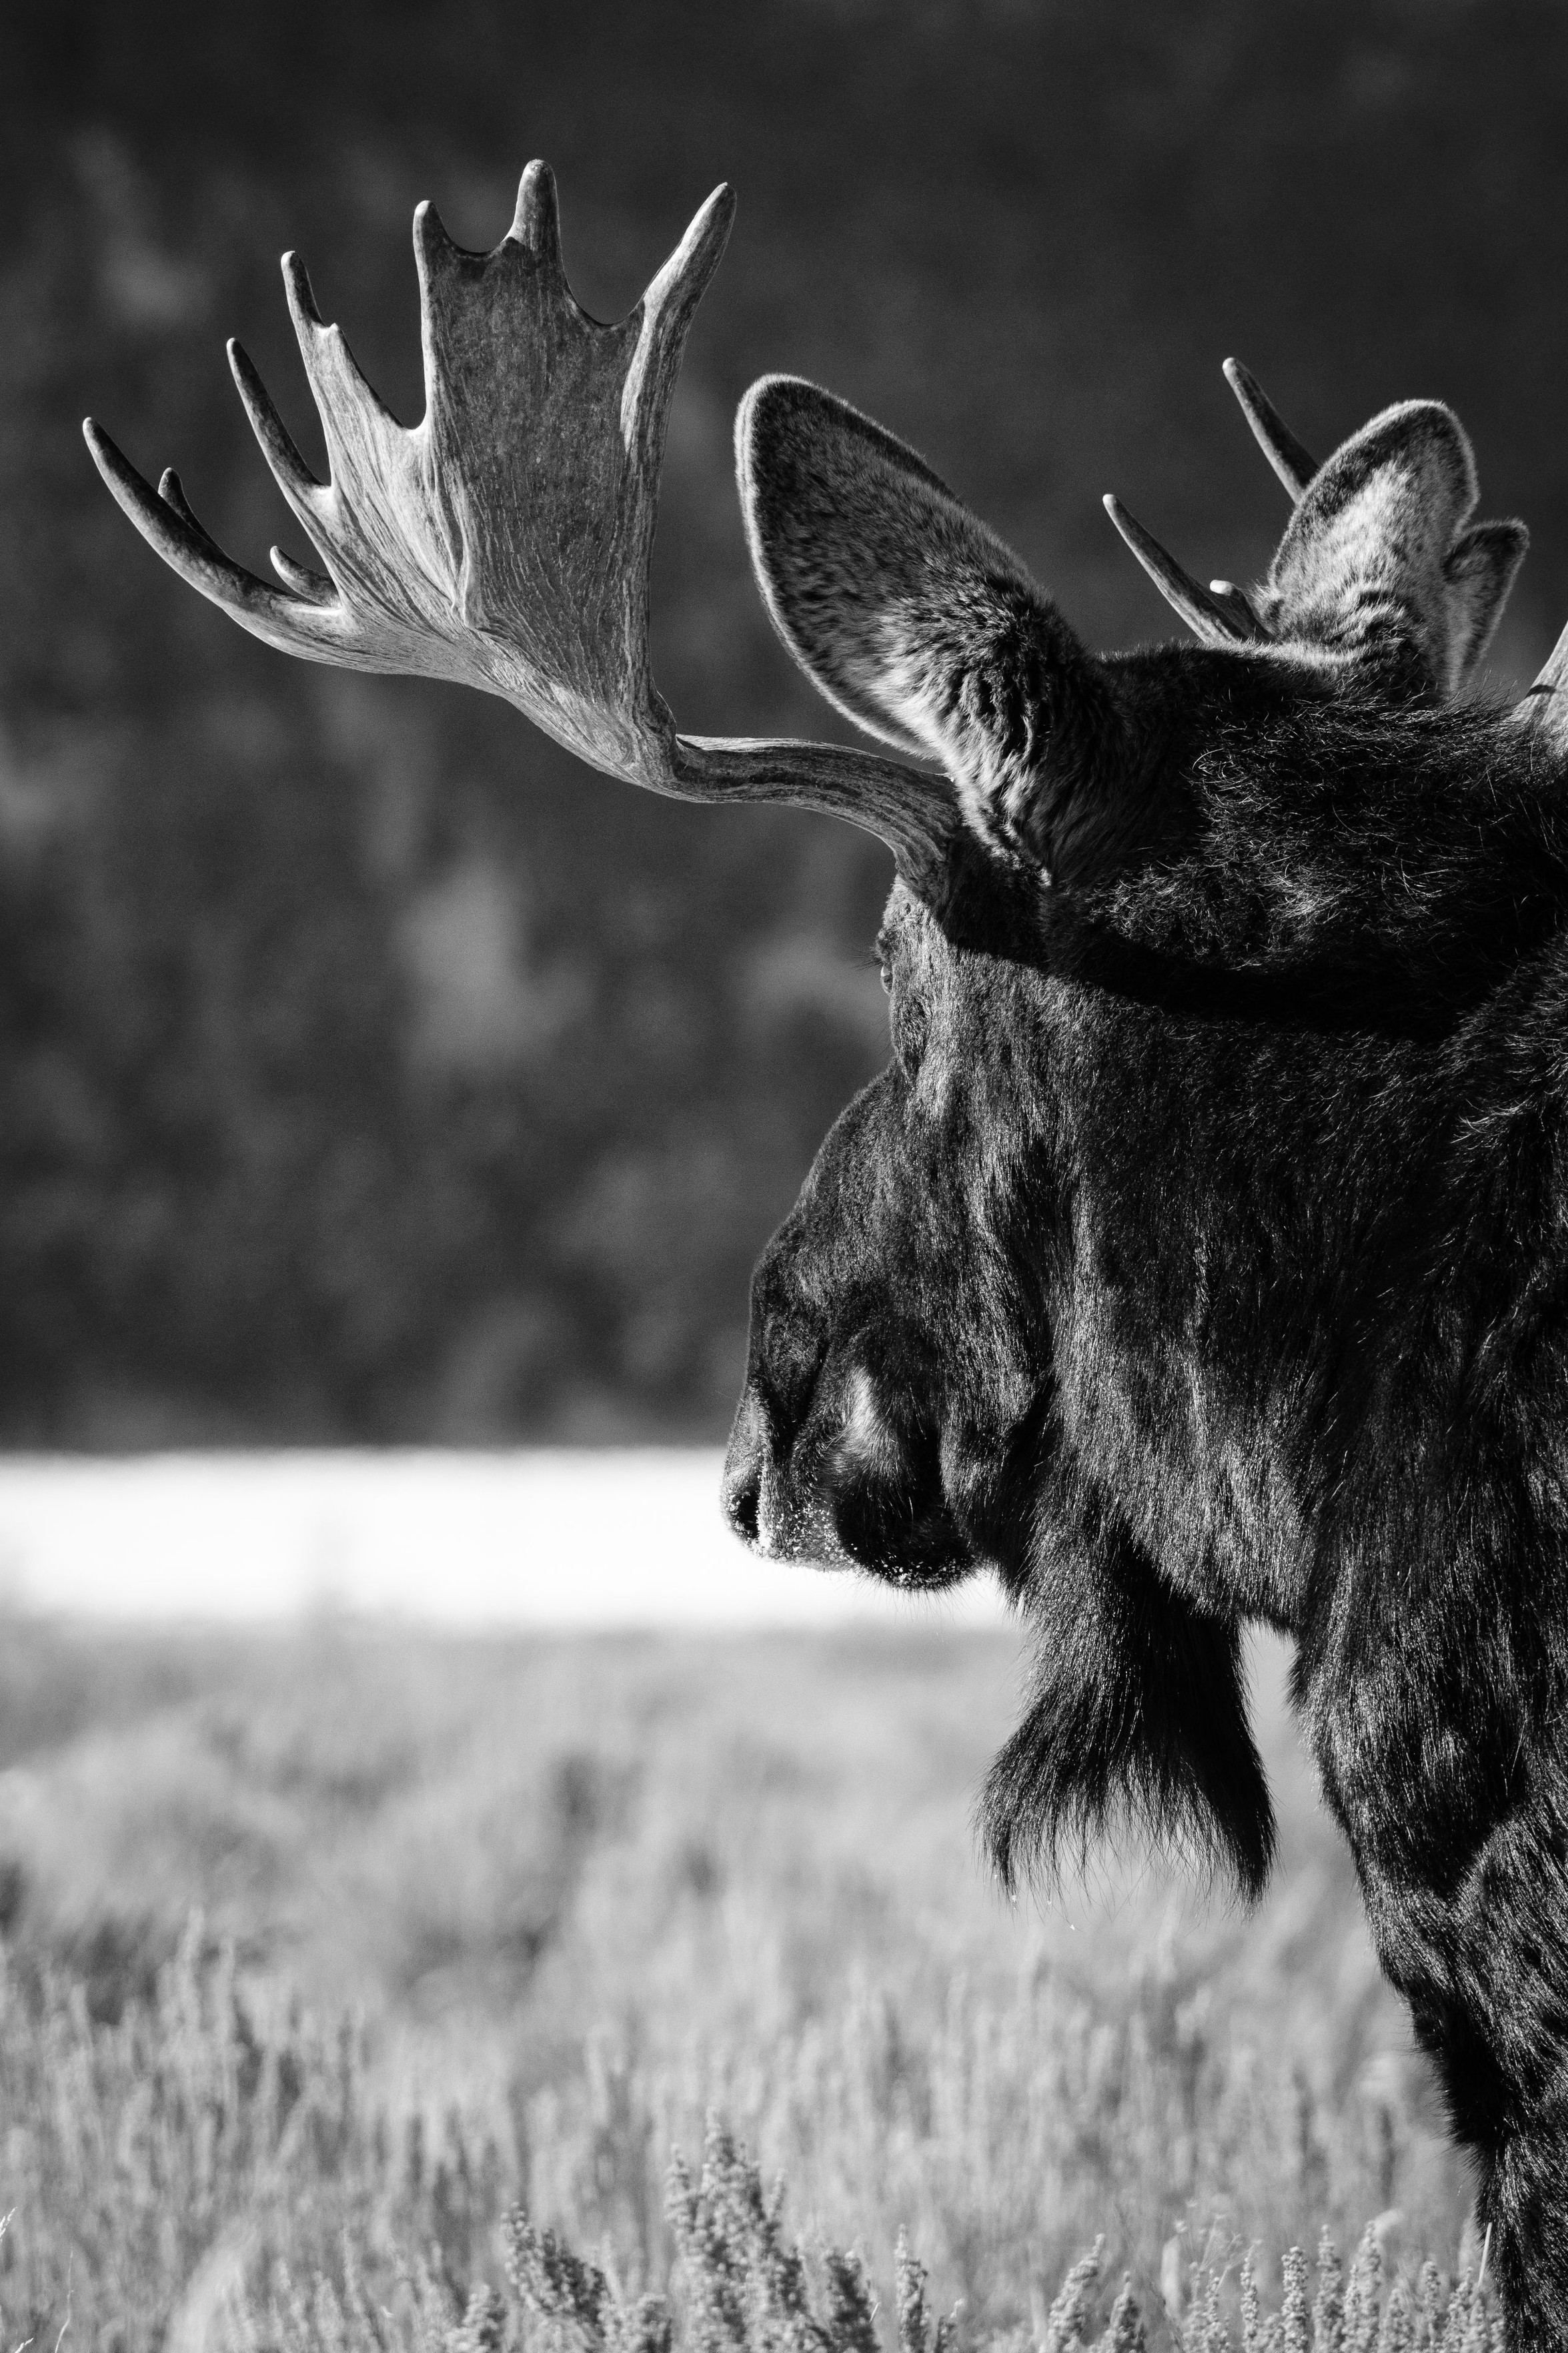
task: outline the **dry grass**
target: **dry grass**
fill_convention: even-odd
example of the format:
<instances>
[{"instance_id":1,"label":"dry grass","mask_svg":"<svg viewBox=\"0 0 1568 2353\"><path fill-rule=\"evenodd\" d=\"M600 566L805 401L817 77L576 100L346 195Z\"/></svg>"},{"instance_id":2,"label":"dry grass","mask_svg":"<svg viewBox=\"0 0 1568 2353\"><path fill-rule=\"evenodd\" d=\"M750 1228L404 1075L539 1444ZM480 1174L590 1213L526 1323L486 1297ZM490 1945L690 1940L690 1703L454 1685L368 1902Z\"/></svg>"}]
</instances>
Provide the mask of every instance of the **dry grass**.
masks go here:
<instances>
[{"instance_id":1,"label":"dry grass","mask_svg":"<svg viewBox=\"0 0 1568 2353\"><path fill-rule=\"evenodd\" d=\"M395 2120L375 2098L353 2031L323 2042L296 2021L268 2031L249 2013L228 1956L206 1954L195 1930L147 2002L133 2002L117 2024L93 2023L77 1989L5 1985L0 2034L9 2211L0 2240L0 2315L14 2344L57 2341L68 2322L79 2340L126 2348L226 2347L230 2353L392 2353L544 2344L592 2353L668 2353L673 2334L690 2353L879 2353L878 2280L889 2282L900 2353L942 2353L963 2345L1131 2353L1152 2327L1188 2353L1228 2353L1237 2318L1246 2353L1490 2353L1495 2319L1468 2273L1456 2288L1431 2263L1385 2278L1379 2231L1366 2231L1347 2284L1331 2235L1321 2234L1310 2336L1304 2257L1285 2252L1277 2314L1263 2319L1257 2251L1223 2225L1167 2245L1158 2286L1121 2267L1102 2232L1063 2278L1037 2276L1029 2311L1010 2314L1005 2297L964 2299L932 2327L928 2272L903 2230L884 2265L811 2228L798 2240L786 2225L783 2181L767 2193L760 2171L721 2124L709 2120L700 2176L673 2155L657 2207L594 2234L617 2173L623 2191L646 2187L647 2137L627 2109L574 2143L574 2159L598 2178L581 2205L576 2235L597 2240L591 2256L541 2222L529 2155L453 2113L433 2150L416 2116Z\"/></svg>"},{"instance_id":2,"label":"dry grass","mask_svg":"<svg viewBox=\"0 0 1568 2353\"><path fill-rule=\"evenodd\" d=\"M458 1643L319 1627L307 1638L147 1643L17 1627L0 1663L10 1760L0 1778L0 1898L11 1949L0 2017L1 2306L10 2344L54 2344L69 2293L76 2341L195 2349L235 2330L253 2348L553 2341L654 2348L667 2310L683 2344L862 2349L869 2310L854 2280L912 2313L912 2247L964 2344L1133 2342L1122 2274L1151 2333L1207 2348L1263 2294L1281 2353L1300 2337L1287 2250L1359 2242L1370 2216L1385 2291L1339 2340L1325 2305L1320 2353L1398 2353L1448 2310L1422 2266L1462 2270L1467 2193L1397 2012L1377 1985L1347 1872L1276 1707L1263 1727L1281 1799L1286 1865L1262 1913L1244 1921L1138 1861L1047 1905L1000 1906L974 1866L966 1809L1013 1698L1008 1646L976 1636ZM716 2112L763 2168L710 2133L702 2179L667 2194L671 2149L699 2149ZM1053 2320L1066 2271L1099 2242L1079 2318ZM702 2269L704 2247L742 2283L727 2306ZM789 2231L759 2182L788 2180ZM1250 2353L1275 2342L1255 2312Z\"/></svg>"}]
</instances>

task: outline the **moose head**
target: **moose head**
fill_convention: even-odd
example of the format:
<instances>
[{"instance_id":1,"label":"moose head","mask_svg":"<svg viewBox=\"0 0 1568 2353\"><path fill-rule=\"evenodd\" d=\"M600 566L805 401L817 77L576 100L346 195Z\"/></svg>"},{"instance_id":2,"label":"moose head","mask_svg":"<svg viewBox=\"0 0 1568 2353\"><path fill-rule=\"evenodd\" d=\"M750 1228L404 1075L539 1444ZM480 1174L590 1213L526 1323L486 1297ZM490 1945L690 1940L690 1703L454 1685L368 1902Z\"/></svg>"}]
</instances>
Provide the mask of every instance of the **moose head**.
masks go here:
<instances>
[{"instance_id":1,"label":"moose head","mask_svg":"<svg viewBox=\"0 0 1568 2353\"><path fill-rule=\"evenodd\" d=\"M381 407L289 256L284 278L331 459L327 484L309 473L243 352L230 359L260 445L325 574L274 553L275 587L225 558L166 472L156 494L90 422L87 437L111 491L162 557L248 630L307 659L454 679L504 696L591 765L671 796L804 803L872 830L898 870L879 941L894 1058L837 1122L753 1282L750 1361L724 1473L724 1509L750 1546L929 1588L990 1568L1038 1633L1035 1687L985 1793L989 1843L1008 1877L1121 1815L1209 1852L1254 1894L1271 1858L1272 1813L1248 1724L1239 1641L1255 1619L1294 1637L1296 1698L1356 1862L1382 1957L1441 2068L1458 2133L1477 2149L1515 2340L1568 2338L1568 1067L1566 638L1516 711L1463 700L1526 548L1520 523L1477 522L1474 459L1452 413L1429 400L1388 408L1318 466L1235 363L1229 381L1292 504L1262 586L1196 583L1112 499L1111 518L1196 640L1093 656L1016 558L909 448L824 391L773 376L747 395L736 427L741 493L756 576L778 634L830 702L893 753L680 735L648 670L647 575L664 425L686 332L727 237L733 206L721 189L621 325L592 322L567 290L551 174L530 165L509 236L487 257L458 251L426 206L416 216L427 413L407 431Z\"/></svg>"}]
</instances>

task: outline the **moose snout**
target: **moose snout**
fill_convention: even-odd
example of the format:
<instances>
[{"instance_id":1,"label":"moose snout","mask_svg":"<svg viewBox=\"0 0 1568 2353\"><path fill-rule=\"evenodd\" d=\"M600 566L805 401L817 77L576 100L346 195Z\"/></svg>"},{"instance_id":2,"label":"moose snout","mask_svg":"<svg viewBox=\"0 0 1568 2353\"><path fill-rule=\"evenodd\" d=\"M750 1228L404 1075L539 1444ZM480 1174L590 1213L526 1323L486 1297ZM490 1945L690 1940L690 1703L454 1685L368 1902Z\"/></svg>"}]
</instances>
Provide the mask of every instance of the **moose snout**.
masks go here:
<instances>
[{"instance_id":1,"label":"moose snout","mask_svg":"<svg viewBox=\"0 0 1568 2353\"><path fill-rule=\"evenodd\" d=\"M749 1381L732 1427L722 1478L721 1503L730 1525L748 1548L765 1556L857 1568L905 1588L945 1584L967 1573L973 1562L942 1497L935 1430L900 1429L888 1412L872 1377L858 1363L841 1378L820 1381L802 1429L781 1433L760 1383Z\"/></svg>"},{"instance_id":2,"label":"moose snout","mask_svg":"<svg viewBox=\"0 0 1568 2353\"><path fill-rule=\"evenodd\" d=\"M730 1436L721 1483L721 1506L732 1530L749 1548L760 1547L760 1510L766 1461L764 1417L755 1393L749 1386L741 1401Z\"/></svg>"},{"instance_id":3,"label":"moose snout","mask_svg":"<svg viewBox=\"0 0 1568 2353\"><path fill-rule=\"evenodd\" d=\"M721 1485L721 1504L731 1528L749 1549L773 1558L825 1557L831 1548L817 1523L821 1515L810 1484L801 1493L791 1461L792 1447L779 1444L772 1415L755 1383L749 1382L737 1411L728 1448Z\"/></svg>"}]
</instances>

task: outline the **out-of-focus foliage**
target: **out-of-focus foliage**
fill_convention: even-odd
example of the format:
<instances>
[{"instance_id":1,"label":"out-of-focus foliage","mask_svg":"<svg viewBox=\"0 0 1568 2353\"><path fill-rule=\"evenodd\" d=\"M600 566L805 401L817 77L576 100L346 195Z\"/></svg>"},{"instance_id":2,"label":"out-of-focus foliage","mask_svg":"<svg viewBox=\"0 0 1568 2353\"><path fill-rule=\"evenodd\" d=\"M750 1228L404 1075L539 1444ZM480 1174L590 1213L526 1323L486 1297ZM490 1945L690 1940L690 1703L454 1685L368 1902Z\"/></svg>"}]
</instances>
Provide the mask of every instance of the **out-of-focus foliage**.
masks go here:
<instances>
[{"instance_id":1,"label":"out-of-focus foliage","mask_svg":"<svg viewBox=\"0 0 1568 2353\"><path fill-rule=\"evenodd\" d=\"M396 2252L436 2259L461 2305L479 2278L500 2284L494 2226L511 2201L614 2274L628 2304L668 2286L674 2250L663 2189L670 2147L696 2147L710 2108L725 2114L772 2178L785 2172L797 2227L858 2252L886 2293L901 2229L931 2268L933 2311L963 2297L973 2337L1030 2324L1037 2341L1066 2264L1103 2233L1108 2282L1132 2266L1142 2295L1215 2244L1258 2242L1264 2273L1326 2224L1348 2246L1376 2214L1391 2264L1456 2263L1470 2187L1394 1997L1379 1979L1340 1839L1321 1810L1276 1693L1265 1698L1260 1735L1281 1811L1281 1872L1260 1911L1241 1920L1138 1856L1010 1910L981 1875L968 1810L1016 1699L1010 1642L953 1632L734 1639L441 1641L323 1625L284 1639L74 1636L13 1623L0 1650L0 1923L9 1976L0 2015L0 2204L27 2300L0 2264L0 2316L48 2343L71 2246L83 2300L120 2266L148 2331L216 2247L207 2284L283 2255L297 2279L340 2267L344 2230L384 2285ZM235 1956L199 1997L167 1977L195 1905L208 1951ZM346 2041L300 2023L353 2003L361 2021Z\"/></svg>"},{"instance_id":2,"label":"out-of-focus foliage","mask_svg":"<svg viewBox=\"0 0 1568 2353\"><path fill-rule=\"evenodd\" d=\"M220 337L239 332L309 451L319 449L275 275L279 249L298 245L374 382L407 418L421 399L408 216L425 194L470 246L502 233L521 163L542 152L561 174L569 268L588 308L618 315L721 175L742 198L733 248L699 319L673 417L655 584L657 673L694 730L821 732L829 723L773 643L749 581L729 472L729 417L754 374L784 366L826 381L907 435L1021 547L1094 643L1129 642L1166 619L1099 513L1113 483L1206 575L1260 567L1282 510L1216 372L1238 350L1320 450L1393 396L1447 395L1475 431L1490 509L1523 512L1538 536L1498 665L1526 675L1568 607L1568 458L1559 427L1568 179L1560 121L1568 18L1544 0L1297 0L1065 8L1037 0L801 0L401 5L57 6L16 0L0 17L0 1434L19 1440L717 1433L740 1374L747 1271L835 1109L883 1057L883 1016L868 948L888 868L879 848L818 818L679 809L589 776L497 702L292 666L237 633L160 569L100 491L76 432L90 407L147 471L175 459L203 519L252 565L288 525L226 380Z\"/></svg>"}]
</instances>

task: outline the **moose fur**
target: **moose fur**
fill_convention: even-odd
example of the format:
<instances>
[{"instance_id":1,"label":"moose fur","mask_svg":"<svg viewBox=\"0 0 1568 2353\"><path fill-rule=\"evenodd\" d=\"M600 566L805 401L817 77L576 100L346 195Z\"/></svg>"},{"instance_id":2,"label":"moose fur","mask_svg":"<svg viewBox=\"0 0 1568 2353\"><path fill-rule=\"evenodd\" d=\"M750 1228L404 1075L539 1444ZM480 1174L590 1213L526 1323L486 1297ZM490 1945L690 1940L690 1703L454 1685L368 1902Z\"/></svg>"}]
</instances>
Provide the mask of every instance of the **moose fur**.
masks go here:
<instances>
[{"instance_id":1,"label":"moose fur","mask_svg":"<svg viewBox=\"0 0 1568 2353\"><path fill-rule=\"evenodd\" d=\"M1474 2151L1515 2344L1568 2343L1568 779L1551 738L1513 715L1453 701L1522 551L1518 525L1463 527L1476 494L1468 448L1448 412L1418 403L1379 419L1316 476L1258 602L1273 643L1090 659L1019 565L887 436L804 386L763 386L744 424L753 548L785 640L844 708L950 764L984 847L924 898L896 886L881 935L895 1060L843 1114L755 1279L750 1369L726 1474L731 1518L752 1544L931 1586L992 1566L1039 1634L1026 1715L992 1769L983 1818L1006 1880L1122 1817L1210 1852L1255 1895L1269 1869L1273 1824L1238 1661L1243 1626L1260 1620L1295 1639L1294 1699L1356 1864L1380 1957L1439 2068L1458 2134Z\"/></svg>"}]
</instances>

